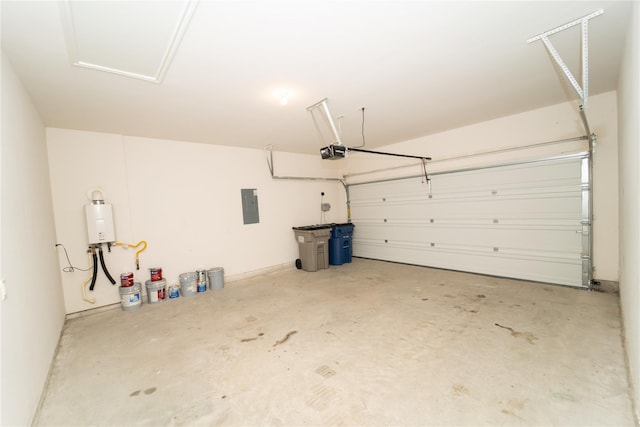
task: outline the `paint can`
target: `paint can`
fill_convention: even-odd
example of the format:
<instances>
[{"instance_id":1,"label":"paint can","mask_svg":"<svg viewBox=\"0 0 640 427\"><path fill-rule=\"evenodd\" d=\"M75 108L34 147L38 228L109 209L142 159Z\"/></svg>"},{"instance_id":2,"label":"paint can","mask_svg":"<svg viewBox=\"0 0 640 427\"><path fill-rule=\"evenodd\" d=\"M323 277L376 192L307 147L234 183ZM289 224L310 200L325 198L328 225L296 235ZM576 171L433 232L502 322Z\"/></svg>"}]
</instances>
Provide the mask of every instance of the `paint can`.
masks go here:
<instances>
[{"instance_id":1,"label":"paint can","mask_svg":"<svg viewBox=\"0 0 640 427\"><path fill-rule=\"evenodd\" d=\"M121 300L122 311L132 311L137 309L141 307L142 302L141 289L141 283L138 282L133 284L132 286L123 286L119 287L119 291Z\"/></svg>"},{"instance_id":2,"label":"paint can","mask_svg":"<svg viewBox=\"0 0 640 427\"><path fill-rule=\"evenodd\" d=\"M198 271L197 272L198 276L197 287L197 291L198 293L207 291L207 278L206 271L204 270L200 270Z\"/></svg>"},{"instance_id":3,"label":"paint can","mask_svg":"<svg viewBox=\"0 0 640 427\"><path fill-rule=\"evenodd\" d=\"M172 299L178 298L180 295L180 288L178 284L174 283L169 286L168 294L169 292L169 298Z\"/></svg>"},{"instance_id":4,"label":"paint can","mask_svg":"<svg viewBox=\"0 0 640 427\"><path fill-rule=\"evenodd\" d=\"M222 267L216 267L208 270L207 275L209 280L210 288L213 290L219 290L223 289L224 285L224 271Z\"/></svg>"},{"instance_id":5,"label":"paint can","mask_svg":"<svg viewBox=\"0 0 640 427\"><path fill-rule=\"evenodd\" d=\"M166 280L163 280L157 281L153 281L149 280L145 282L147 290L148 302L150 304L158 303L165 300L166 292Z\"/></svg>"},{"instance_id":6,"label":"paint can","mask_svg":"<svg viewBox=\"0 0 640 427\"><path fill-rule=\"evenodd\" d=\"M183 298L184 297L195 295L197 291L197 284L198 274L194 272L186 272L188 273L183 273L179 275L180 287Z\"/></svg>"},{"instance_id":7,"label":"paint can","mask_svg":"<svg viewBox=\"0 0 640 427\"><path fill-rule=\"evenodd\" d=\"M123 273L120 275L121 285L123 287L130 287L134 285L134 276L132 272L126 272L128 273Z\"/></svg>"},{"instance_id":8,"label":"paint can","mask_svg":"<svg viewBox=\"0 0 640 427\"><path fill-rule=\"evenodd\" d=\"M148 269L150 270L151 281L158 281L162 280L162 268L152 268Z\"/></svg>"}]
</instances>

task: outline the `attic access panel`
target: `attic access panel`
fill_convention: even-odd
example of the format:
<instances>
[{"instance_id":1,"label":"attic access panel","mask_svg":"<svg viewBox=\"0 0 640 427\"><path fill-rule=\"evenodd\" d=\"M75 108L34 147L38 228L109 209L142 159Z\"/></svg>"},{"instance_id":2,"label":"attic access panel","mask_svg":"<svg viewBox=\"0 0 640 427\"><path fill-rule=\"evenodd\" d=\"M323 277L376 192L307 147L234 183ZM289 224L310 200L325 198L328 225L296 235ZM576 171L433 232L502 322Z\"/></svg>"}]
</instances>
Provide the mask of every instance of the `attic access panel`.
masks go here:
<instances>
[{"instance_id":1,"label":"attic access panel","mask_svg":"<svg viewBox=\"0 0 640 427\"><path fill-rule=\"evenodd\" d=\"M68 51L71 63L77 66L121 75L134 78L160 83L170 64L197 4L197 1L73 1L67 0L60 3L62 19Z\"/></svg>"}]
</instances>

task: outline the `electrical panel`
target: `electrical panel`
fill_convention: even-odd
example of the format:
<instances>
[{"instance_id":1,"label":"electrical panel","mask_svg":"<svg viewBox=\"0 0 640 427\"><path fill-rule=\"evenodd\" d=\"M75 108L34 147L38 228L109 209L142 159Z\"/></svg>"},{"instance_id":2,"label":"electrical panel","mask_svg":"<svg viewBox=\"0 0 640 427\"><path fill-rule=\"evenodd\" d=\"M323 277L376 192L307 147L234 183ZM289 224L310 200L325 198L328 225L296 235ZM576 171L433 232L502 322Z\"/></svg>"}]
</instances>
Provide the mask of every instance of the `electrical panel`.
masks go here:
<instances>
[{"instance_id":1,"label":"electrical panel","mask_svg":"<svg viewBox=\"0 0 640 427\"><path fill-rule=\"evenodd\" d=\"M259 223L259 215L258 206L257 189L241 189L242 204L243 210L243 218L244 224L252 224Z\"/></svg>"}]
</instances>

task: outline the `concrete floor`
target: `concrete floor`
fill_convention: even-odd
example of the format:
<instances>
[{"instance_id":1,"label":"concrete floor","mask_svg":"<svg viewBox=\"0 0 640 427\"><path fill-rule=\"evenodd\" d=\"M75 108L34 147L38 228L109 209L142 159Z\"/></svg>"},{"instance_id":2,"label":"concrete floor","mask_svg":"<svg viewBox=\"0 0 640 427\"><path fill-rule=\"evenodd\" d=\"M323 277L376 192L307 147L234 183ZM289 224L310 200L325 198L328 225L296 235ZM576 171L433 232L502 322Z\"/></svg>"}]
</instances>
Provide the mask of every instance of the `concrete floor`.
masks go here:
<instances>
[{"instance_id":1,"label":"concrete floor","mask_svg":"<svg viewBox=\"0 0 640 427\"><path fill-rule=\"evenodd\" d=\"M622 341L618 295L608 294L354 258L353 263L314 272L289 270L226 284L224 290L148 305L130 313L115 309L67 321L36 425L137 425L160 426L183 425L438 425L481 425L634 426Z\"/></svg>"}]
</instances>

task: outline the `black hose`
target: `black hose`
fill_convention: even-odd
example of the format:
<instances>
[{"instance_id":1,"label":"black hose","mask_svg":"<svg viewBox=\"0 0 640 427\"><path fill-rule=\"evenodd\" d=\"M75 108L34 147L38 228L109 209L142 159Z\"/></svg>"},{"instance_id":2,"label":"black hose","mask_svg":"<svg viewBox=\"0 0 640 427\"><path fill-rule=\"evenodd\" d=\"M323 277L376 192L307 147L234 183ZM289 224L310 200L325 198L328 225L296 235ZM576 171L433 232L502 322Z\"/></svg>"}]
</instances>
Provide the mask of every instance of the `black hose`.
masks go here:
<instances>
[{"instance_id":1,"label":"black hose","mask_svg":"<svg viewBox=\"0 0 640 427\"><path fill-rule=\"evenodd\" d=\"M93 269L91 283L89 289L91 291L93 291L96 282L97 274L97 267L98 269L97 262L97 256L94 250L92 253L93 265Z\"/></svg>"},{"instance_id":2,"label":"black hose","mask_svg":"<svg viewBox=\"0 0 640 427\"><path fill-rule=\"evenodd\" d=\"M102 247L100 246L98 252L101 266L105 274L113 286L117 283L116 282L109 273L105 264L104 260Z\"/></svg>"}]
</instances>

